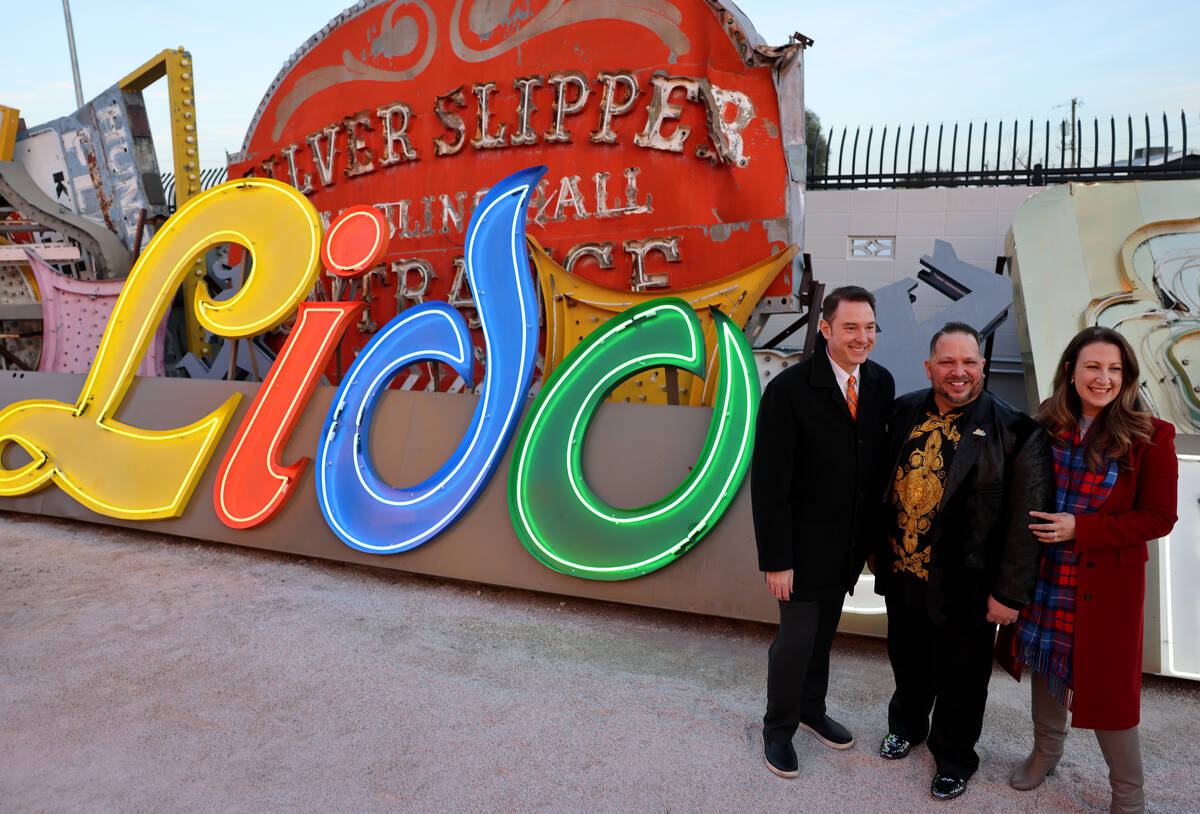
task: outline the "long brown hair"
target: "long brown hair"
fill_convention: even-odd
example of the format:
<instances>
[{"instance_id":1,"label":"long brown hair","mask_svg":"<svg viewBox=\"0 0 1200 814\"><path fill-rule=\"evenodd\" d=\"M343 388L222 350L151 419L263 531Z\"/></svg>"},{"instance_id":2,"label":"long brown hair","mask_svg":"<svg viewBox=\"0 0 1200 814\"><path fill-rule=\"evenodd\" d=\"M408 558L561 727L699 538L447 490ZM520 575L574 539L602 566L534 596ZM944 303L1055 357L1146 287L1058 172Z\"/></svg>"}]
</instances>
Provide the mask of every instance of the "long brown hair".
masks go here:
<instances>
[{"instance_id":1,"label":"long brown hair","mask_svg":"<svg viewBox=\"0 0 1200 814\"><path fill-rule=\"evenodd\" d=\"M1055 370L1053 394L1040 406L1037 418L1050 432L1056 443L1061 443L1064 436L1073 432L1082 410L1081 400L1073 384L1076 363L1083 348L1094 343L1108 344L1118 347L1122 360L1122 383L1119 394L1099 412L1087 436L1084 458L1090 472L1098 472L1109 458L1117 458L1122 468L1129 466L1128 453L1136 442L1150 440L1154 428L1139 396L1140 370L1134 350L1123 336L1111 328L1095 326L1079 331L1066 347Z\"/></svg>"}]
</instances>

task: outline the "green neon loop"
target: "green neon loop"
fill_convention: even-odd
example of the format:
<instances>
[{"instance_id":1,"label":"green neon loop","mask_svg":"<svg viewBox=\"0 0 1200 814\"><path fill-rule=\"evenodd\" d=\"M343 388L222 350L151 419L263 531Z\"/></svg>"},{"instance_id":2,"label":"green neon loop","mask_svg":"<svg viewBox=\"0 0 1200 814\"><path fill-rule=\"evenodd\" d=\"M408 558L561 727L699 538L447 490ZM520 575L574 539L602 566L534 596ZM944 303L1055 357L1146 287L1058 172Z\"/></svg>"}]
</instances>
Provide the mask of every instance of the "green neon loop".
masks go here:
<instances>
[{"instance_id":1,"label":"green neon loop","mask_svg":"<svg viewBox=\"0 0 1200 814\"><path fill-rule=\"evenodd\" d=\"M717 401L701 455L687 478L668 495L639 509L618 509L600 500L587 484L581 463L585 435L598 407L617 385L640 370L668 365L704 377L706 361L704 338L698 317L687 303L678 298L661 298L620 313L578 345L544 385L526 415L515 445L509 480L510 517L520 540L532 555L552 570L592 580L620 580L641 576L671 563L702 538L725 513L749 467L760 388L751 350L742 332L723 313L713 310L719 356Z\"/></svg>"}]
</instances>

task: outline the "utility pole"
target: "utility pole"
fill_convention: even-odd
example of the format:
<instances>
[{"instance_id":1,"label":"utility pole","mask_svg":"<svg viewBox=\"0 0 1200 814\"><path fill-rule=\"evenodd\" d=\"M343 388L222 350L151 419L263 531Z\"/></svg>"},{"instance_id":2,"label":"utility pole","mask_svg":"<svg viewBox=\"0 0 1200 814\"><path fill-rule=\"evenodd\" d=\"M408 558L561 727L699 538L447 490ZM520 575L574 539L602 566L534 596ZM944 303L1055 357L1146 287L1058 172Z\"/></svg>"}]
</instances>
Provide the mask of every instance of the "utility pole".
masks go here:
<instances>
[{"instance_id":1,"label":"utility pole","mask_svg":"<svg viewBox=\"0 0 1200 814\"><path fill-rule=\"evenodd\" d=\"M74 36L69 4L69 0L63 0L63 7L74 81L75 94L78 108L84 107L84 101L79 70Z\"/></svg>"},{"instance_id":2,"label":"utility pole","mask_svg":"<svg viewBox=\"0 0 1200 814\"><path fill-rule=\"evenodd\" d=\"M1072 97L1069 103L1071 108L1071 129L1070 133L1071 165L1074 168L1078 168L1078 161L1076 132L1077 128L1077 108L1083 106L1083 101L1077 97ZM1053 106L1055 109L1065 107L1066 103Z\"/></svg>"},{"instance_id":3,"label":"utility pole","mask_svg":"<svg viewBox=\"0 0 1200 814\"><path fill-rule=\"evenodd\" d=\"M1077 146L1076 141L1076 110L1079 100L1077 97L1072 97L1071 102L1071 142L1073 167L1078 169L1078 155L1076 151Z\"/></svg>"}]
</instances>

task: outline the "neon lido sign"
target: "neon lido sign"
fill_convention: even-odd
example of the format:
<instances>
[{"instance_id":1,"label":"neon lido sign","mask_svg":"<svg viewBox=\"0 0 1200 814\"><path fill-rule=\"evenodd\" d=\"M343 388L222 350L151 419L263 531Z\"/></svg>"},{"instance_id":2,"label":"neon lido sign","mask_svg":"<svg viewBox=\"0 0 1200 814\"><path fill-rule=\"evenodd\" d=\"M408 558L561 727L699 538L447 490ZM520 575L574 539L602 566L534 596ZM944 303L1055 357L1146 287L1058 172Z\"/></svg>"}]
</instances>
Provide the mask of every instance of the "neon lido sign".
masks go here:
<instances>
[{"instance_id":1,"label":"neon lido sign","mask_svg":"<svg viewBox=\"0 0 1200 814\"><path fill-rule=\"evenodd\" d=\"M445 362L470 383L474 369L470 331L459 311L443 302L426 302L397 314L363 349L338 387L319 439L315 467L317 501L330 528L348 547L384 555L411 550L452 526L482 493L516 435L508 482L510 516L516 534L531 555L552 570L588 579L619 580L651 573L682 555L712 528L728 508L749 466L759 390L751 349L735 323L714 309L720 365L716 405L700 458L687 479L663 498L635 510L607 505L589 488L581 466L584 437L600 402L623 380L644 369L671 365L703 378L707 355L699 318L683 299L663 297L626 310L597 329L563 360L526 408L538 342L537 302L526 250L525 227L530 198L545 167L516 172L492 188L471 217L466 238L466 265L488 354L480 400L459 446L433 475L413 486L396 488L379 478L368 449L372 416L388 384L401 370L421 360ZM100 515L141 521L181 515L242 397L237 393L209 414L182 428L147 431L114 418L154 334L197 255L218 244L236 242L250 251L253 271L236 296L219 302L198 291L194 314L204 328L228 338L250 338L296 315L295 324L220 463L213 491L214 510L222 522L235 529L253 528L272 519L294 495L308 458L285 466L281 455L341 335L359 317L363 302L306 302L323 264L339 276L356 276L372 267L387 243L387 223L372 206L348 209L325 231L313 205L293 187L274 180L252 178L223 184L192 199L166 223L134 265L75 404L46 399L19 401L0 410L0 445L18 444L32 459L16 469L0 468L0 496L23 496L53 483Z\"/></svg>"}]
</instances>

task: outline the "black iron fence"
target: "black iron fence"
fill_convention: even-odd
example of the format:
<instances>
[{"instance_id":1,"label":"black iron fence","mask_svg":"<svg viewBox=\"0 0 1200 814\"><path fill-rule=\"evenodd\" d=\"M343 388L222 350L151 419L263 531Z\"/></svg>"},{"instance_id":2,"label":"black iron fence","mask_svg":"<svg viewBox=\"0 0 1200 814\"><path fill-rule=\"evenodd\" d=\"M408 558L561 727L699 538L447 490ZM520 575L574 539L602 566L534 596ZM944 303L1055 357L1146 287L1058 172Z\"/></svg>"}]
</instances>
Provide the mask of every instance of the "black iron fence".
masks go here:
<instances>
[{"instance_id":1,"label":"black iron fence","mask_svg":"<svg viewBox=\"0 0 1200 814\"><path fill-rule=\"evenodd\" d=\"M1051 122L977 122L899 127L862 127L822 130L810 162L807 184L810 189L840 189L882 187L1042 185L1072 181L1114 180L1135 178L1174 179L1200 177L1200 150L1195 142L1200 119L1181 110L1179 116L1133 117ZM1192 125L1193 143L1189 146L1189 119Z\"/></svg>"}]
</instances>

